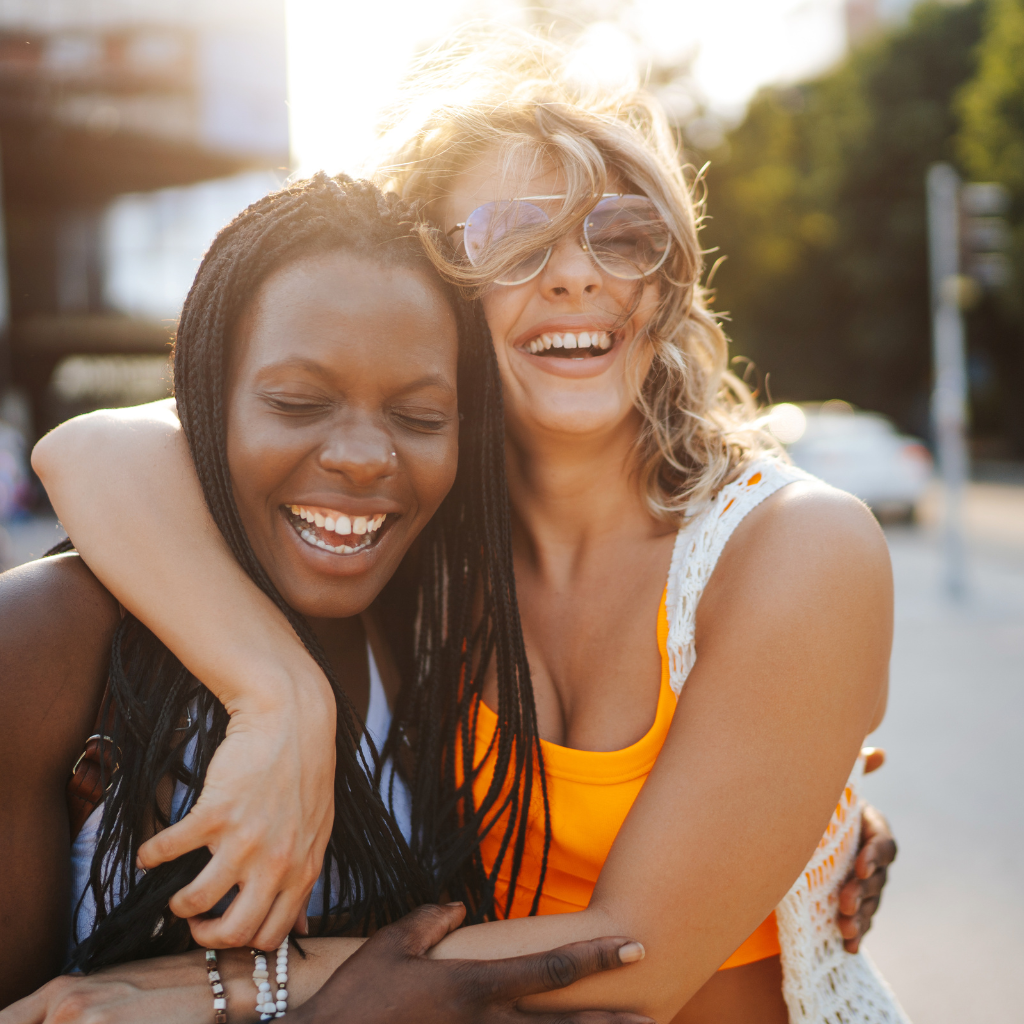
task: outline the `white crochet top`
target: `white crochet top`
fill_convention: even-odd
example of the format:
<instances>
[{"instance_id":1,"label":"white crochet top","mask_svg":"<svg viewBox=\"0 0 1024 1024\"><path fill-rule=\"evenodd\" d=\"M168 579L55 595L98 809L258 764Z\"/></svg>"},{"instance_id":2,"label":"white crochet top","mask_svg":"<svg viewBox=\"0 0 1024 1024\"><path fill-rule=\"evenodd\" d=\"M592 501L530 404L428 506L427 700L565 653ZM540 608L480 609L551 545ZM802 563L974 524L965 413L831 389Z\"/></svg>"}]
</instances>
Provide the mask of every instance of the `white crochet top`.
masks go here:
<instances>
[{"instance_id":1,"label":"white crochet top","mask_svg":"<svg viewBox=\"0 0 1024 1024\"><path fill-rule=\"evenodd\" d=\"M776 909L783 974L783 992L792 1024L910 1024L897 1000L865 953L845 953L837 923L838 891L849 872L859 845L861 802L856 789L864 765L858 759L826 831L808 865ZM694 642L696 611L702 594L729 537L746 514L781 487L794 481L816 479L775 457L763 457L747 467L738 479L727 485L679 531L673 552L666 601L671 686L677 698L697 658Z\"/></svg>"}]
</instances>

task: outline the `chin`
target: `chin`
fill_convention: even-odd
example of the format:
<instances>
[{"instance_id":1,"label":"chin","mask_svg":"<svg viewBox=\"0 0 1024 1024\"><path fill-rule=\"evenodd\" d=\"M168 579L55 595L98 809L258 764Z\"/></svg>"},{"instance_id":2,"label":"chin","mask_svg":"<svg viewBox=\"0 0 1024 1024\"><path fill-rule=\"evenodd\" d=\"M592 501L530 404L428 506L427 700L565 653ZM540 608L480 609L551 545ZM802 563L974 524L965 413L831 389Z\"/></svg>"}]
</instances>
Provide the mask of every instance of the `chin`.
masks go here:
<instances>
[{"instance_id":1,"label":"chin","mask_svg":"<svg viewBox=\"0 0 1024 1024\"><path fill-rule=\"evenodd\" d=\"M522 415L516 410L509 410L511 419L516 420L520 430L571 435L581 438L591 435L602 435L621 428L630 418L630 414L634 411L631 403L624 406L621 394L604 396L591 396L597 400L565 402L536 402Z\"/></svg>"}]
</instances>

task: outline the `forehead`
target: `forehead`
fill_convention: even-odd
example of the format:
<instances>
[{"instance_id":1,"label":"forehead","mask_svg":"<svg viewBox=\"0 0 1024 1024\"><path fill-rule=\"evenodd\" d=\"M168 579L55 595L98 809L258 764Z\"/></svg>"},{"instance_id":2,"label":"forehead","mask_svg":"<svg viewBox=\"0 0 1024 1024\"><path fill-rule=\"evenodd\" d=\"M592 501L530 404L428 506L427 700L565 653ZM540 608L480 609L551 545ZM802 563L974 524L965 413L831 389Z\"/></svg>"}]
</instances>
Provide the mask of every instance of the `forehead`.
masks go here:
<instances>
[{"instance_id":1,"label":"forehead","mask_svg":"<svg viewBox=\"0 0 1024 1024\"><path fill-rule=\"evenodd\" d=\"M453 310L429 271L405 267L386 267L364 256L343 251L301 259L275 271L264 281L238 326L233 362L253 371L284 358L306 358L349 373L362 363L376 367L382 376L425 365L454 377L457 354L457 326Z\"/></svg>"},{"instance_id":2,"label":"forehead","mask_svg":"<svg viewBox=\"0 0 1024 1024\"><path fill-rule=\"evenodd\" d=\"M551 159L525 149L508 158L496 147L483 153L452 181L447 195L436 214L447 231L465 219L478 205L495 200L566 194L567 178L563 169ZM620 176L610 165L607 169L607 191L623 191Z\"/></svg>"}]
</instances>

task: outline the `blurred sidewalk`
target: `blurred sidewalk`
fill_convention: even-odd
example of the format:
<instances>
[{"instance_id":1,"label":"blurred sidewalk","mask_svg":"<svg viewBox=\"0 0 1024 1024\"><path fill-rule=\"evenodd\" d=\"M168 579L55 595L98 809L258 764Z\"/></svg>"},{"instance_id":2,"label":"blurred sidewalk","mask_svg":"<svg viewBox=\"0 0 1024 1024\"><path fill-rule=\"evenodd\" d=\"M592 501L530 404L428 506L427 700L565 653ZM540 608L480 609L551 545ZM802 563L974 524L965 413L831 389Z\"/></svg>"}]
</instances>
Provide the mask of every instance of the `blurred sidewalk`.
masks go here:
<instances>
[{"instance_id":1,"label":"blurred sidewalk","mask_svg":"<svg viewBox=\"0 0 1024 1024\"><path fill-rule=\"evenodd\" d=\"M1018 926L1024 914L1024 797L1021 792L1024 739L1024 487L984 482L970 486L965 508L970 558L970 593L963 605L955 605L942 595L940 543L934 529L908 527L887 529L896 581L896 625L888 714L871 742L888 749L888 765L866 780L865 793L890 818L900 849L877 922L866 944L915 1024L1016 1024L1022 1020L1020 991L1024 973L1024 936ZM938 502L934 494L923 518L934 516Z\"/></svg>"}]
</instances>

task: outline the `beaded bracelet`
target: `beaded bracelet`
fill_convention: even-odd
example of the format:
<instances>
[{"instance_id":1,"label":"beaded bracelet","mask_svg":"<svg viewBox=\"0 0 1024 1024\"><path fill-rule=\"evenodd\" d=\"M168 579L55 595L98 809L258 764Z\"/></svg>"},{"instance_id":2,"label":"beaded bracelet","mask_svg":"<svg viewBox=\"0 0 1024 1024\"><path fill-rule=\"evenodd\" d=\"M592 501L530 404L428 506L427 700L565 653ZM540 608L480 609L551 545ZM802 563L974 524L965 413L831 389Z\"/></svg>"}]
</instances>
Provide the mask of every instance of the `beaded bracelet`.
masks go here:
<instances>
[{"instance_id":1,"label":"beaded bracelet","mask_svg":"<svg viewBox=\"0 0 1024 1024\"><path fill-rule=\"evenodd\" d=\"M286 937L276 951L276 974L277 992L272 994L267 965L266 953L260 950L252 950L254 961L253 980L257 990L256 1008L261 1021L284 1017L287 1011L289 994L287 990L288 974L288 938Z\"/></svg>"},{"instance_id":2,"label":"beaded bracelet","mask_svg":"<svg viewBox=\"0 0 1024 1024\"><path fill-rule=\"evenodd\" d=\"M218 959L216 950L208 949L205 954L208 979L213 994L214 1024L227 1024L228 1020L227 1011L227 1000L218 967Z\"/></svg>"}]
</instances>

